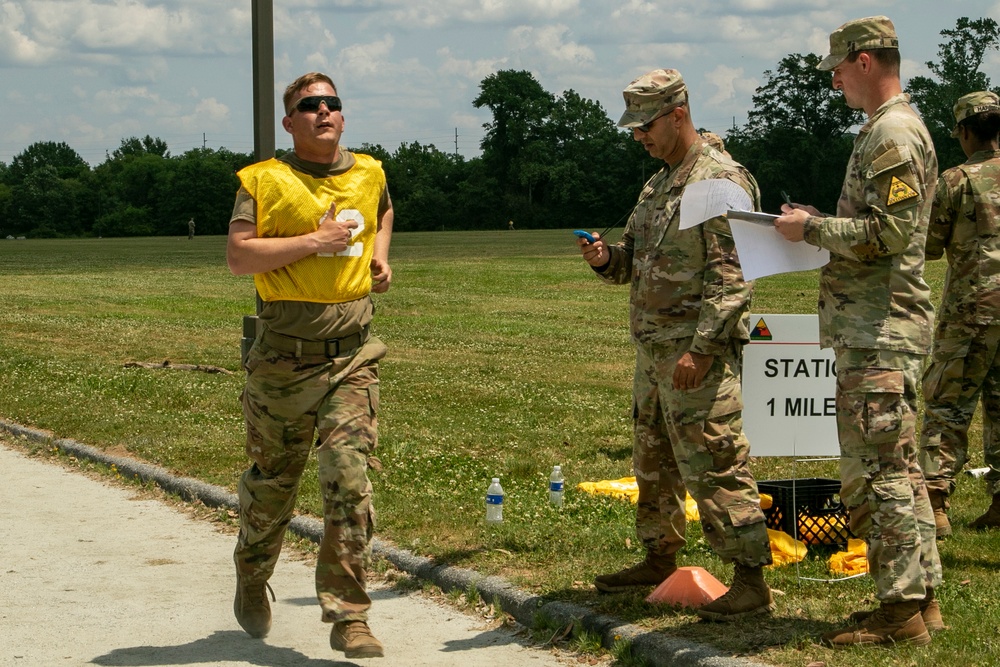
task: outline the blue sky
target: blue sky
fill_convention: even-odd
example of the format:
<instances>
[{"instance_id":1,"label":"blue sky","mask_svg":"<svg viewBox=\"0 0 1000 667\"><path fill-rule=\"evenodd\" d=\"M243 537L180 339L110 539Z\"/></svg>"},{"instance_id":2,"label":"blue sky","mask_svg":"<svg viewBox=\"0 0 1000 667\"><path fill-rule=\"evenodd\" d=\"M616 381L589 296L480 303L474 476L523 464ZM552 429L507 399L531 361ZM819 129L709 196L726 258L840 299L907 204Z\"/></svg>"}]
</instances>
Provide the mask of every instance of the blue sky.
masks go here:
<instances>
[{"instance_id":1,"label":"blue sky","mask_svg":"<svg viewBox=\"0 0 1000 667\"><path fill-rule=\"evenodd\" d=\"M600 103L614 120L622 108L621 90L635 77L658 66L680 69L689 85L695 124L719 132L744 122L754 89L764 81L763 74L788 53L826 53L829 32L848 19L884 13L894 20L902 44L903 78L928 73L924 62L935 59L942 29L953 28L959 16L1000 18L1000 1L891 0L887 2L803 0L274 0L276 101L285 85L301 73L317 69L331 74L345 103L345 144L378 143L392 151L402 142L417 141L450 152L456 149L467 158L477 155L488 112L472 106L481 79L500 69L529 69L546 89L557 94L569 89ZM173 155L201 146L252 152L251 0L0 0L0 161L6 162L35 141L64 141L95 165L125 137L151 135L165 140ZM1000 54L992 52L984 68L995 84L1000 83ZM276 118L277 146L291 146Z\"/></svg>"}]
</instances>

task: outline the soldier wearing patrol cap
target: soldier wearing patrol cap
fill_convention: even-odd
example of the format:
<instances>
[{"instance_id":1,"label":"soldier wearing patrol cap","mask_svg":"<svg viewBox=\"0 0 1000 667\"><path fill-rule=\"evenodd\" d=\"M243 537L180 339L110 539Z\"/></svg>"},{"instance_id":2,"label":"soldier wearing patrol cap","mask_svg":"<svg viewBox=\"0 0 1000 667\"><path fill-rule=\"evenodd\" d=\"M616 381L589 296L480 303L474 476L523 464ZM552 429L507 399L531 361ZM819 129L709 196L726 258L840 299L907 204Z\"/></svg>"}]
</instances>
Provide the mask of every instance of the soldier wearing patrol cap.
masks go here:
<instances>
[{"instance_id":1,"label":"soldier wearing patrol cap","mask_svg":"<svg viewBox=\"0 0 1000 667\"><path fill-rule=\"evenodd\" d=\"M948 270L937 322L931 362L922 378L925 409L921 440L920 460L934 511L938 538L952 534L947 512L957 476L967 460L969 427L980 399L983 407L983 449L988 471L984 479L993 499L988 511L970 524L977 529L1000 527L1000 204L994 194L1000 187L1000 99L994 92L974 92L961 97L953 107L957 123L952 133L969 159L963 164L943 172L939 180L932 209L926 247L927 259L939 259L947 252Z\"/></svg>"},{"instance_id":2,"label":"soldier wearing patrol cap","mask_svg":"<svg viewBox=\"0 0 1000 667\"><path fill-rule=\"evenodd\" d=\"M929 632L944 627L933 591L943 580L929 496L918 462L916 434L917 395L923 361L930 348L933 313L929 289L923 278L924 246L937 177L937 159L926 127L910 106L900 84L898 40L892 22L883 15L847 22L830 35L830 54L817 67L833 73L833 87L842 91L849 107L864 110L868 118L856 139L835 216L825 216L812 206L784 205L775 226L788 241L801 241L830 250L831 261L820 272L819 314L822 346L835 348L837 373L836 395L842 488L841 497L849 511L852 532L866 540L868 559L881 607L853 614L850 627L824 634L822 642L837 647L859 644L930 643Z\"/></svg>"},{"instance_id":3,"label":"soldier wearing patrol cap","mask_svg":"<svg viewBox=\"0 0 1000 667\"><path fill-rule=\"evenodd\" d=\"M667 164L646 183L620 243L609 247L598 233L594 242L578 240L584 258L604 281L615 284L631 283L631 331L637 354L634 388L633 466L639 489L635 529L647 553L643 562L615 573L598 576L594 583L601 593L659 584L677 569L676 553L685 543L685 490L697 501L705 538L724 560L734 562L734 581L728 593L697 611L704 618L723 621L774 610L772 594L763 577L763 566L771 563L770 544L755 482L748 468L749 445L743 433L740 376L743 344L748 341L748 311L752 286L744 280L728 221L721 215L691 229L679 229L680 202L686 185L708 179L727 179L739 185L759 211L759 188L747 169L708 145L692 124L686 86L678 71L660 68L637 78L623 92L626 108L618 126L628 128L649 153Z\"/></svg>"}]
</instances>

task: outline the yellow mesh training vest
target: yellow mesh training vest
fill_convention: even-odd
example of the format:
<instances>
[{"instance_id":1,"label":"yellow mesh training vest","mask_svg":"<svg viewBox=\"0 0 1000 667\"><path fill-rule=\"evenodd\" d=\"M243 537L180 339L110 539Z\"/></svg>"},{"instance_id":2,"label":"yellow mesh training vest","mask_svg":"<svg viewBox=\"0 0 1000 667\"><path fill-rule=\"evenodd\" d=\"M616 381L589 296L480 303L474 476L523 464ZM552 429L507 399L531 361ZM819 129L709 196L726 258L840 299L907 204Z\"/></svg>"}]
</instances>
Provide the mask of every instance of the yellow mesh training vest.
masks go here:
<instances>
[{"instance_id":1,"label":"yellow mesh training vest","mask_svg":"<svg viewBox=\"0 0 1000 667\"><path fill-rule=\"evenodd\" d=\"M346 250L334 256L311 255L276 270L253 275L257 290L264 301L290 300L323 303L343 303L366 296L371 290L370 263L373 255L379 203L385 184L385 176L378 161L367 155L355 154L356 164L343 174L322 178L315 178L293 169L287 163L271 159L246 167L238 172L241 183L257 203L257 237L298 237L317 230L320 221L332 202L336 202L337 219L357 220L359 226Z\"/></svg>"}]
</instances>

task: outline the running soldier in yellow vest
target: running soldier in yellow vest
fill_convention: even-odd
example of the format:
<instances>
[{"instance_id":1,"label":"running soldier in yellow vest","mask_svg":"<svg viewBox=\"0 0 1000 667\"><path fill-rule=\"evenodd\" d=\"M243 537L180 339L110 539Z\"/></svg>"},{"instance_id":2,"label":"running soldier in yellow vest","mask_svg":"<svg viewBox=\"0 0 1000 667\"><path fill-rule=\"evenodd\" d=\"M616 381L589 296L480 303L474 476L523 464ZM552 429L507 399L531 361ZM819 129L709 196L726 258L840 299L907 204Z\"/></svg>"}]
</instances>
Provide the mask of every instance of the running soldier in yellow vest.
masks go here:
<instances>
[{"instance_id":1,"label":"running soldier in yellow vest","mask_svg":"<svg viewBox=\"0 0 1000 667\"><path fill-rule=\"evenodd\" d=\"M931 139L920 117L911 108L900 84L898 39L890 19L881 16L849 21L830 35L830 54L817 67L833 73L833 87L842 91L848 107L864 110L868 118L856 138L835 217L824 216L812 206L784 205L775 226L786 239L829 249L831 260L820 272L819 310L821 345L835 349L837 372L836 404L840 447L841 498L848 509L852 533L867 540L867 556L880 603L879 610L855 612L849 627L824 634L823 643L837 647L859 644L930 643L929 631L944 627L933 591L943 580L927 488L917 460L916 425L918 388L923 361L930 348L932 316L929 288L923 280L924 248L937 173L937 161Z\"/></svg>"},{"instance_id":2,"label":"running soldier in yellow vest","mask_svg":"<svg viewBox=\"0 0 1000 667\"><path fill-rule=\"evenodd\" d=\"M947 252L948 270L936 328L932 358L923 380L925 408L920 457L934 511L938 537L952 534L947 512L956 477L967 461L969 428L978 402L982 403L984 459L989 469L984 478L993 500L988 510L970 524L977 529L1000 527L1000 204L995 196L1000 186L1000 100L994 92L974 92L959 98L954 107L957 124L953 131L969 161L944 172L940 177L932 211L926 247L927 259L939 259Z\"/></svg>"},{"instance_id":3,"label":"running soldier in yellow vest","mask_svg":"<svg viewBox=\"0 0 1000 667\"><path fill-rule=\"evenodd\" d=\"M614 284L631 283L631 330L637 356L633 390L634 406L633 465L639 491L635 527L647 557L637 565L595 578L596 589L606 593L659 584L677 569L676 554L685 544L685 490L697 501L705 538L721 558L734 564L734 581L727 594L697 610L704 619L727 621L774 610L771 592L763 577L763 567L772 562L769 540L755 480L748 469L749 445L742 431L742 396L740 382L743 344L749 340L748 319L751 285L744 280L728 221L721 215L691 229L679 229L680 204L686 185L708 179L726 179L740 186L758 211L760 194L753 176L742 166L710 146L693 127L685 83L677 70L660 68L634 80L623 92L627 108L618 125L629 129L651 156L664 160L665 166L646 183L620 243L608 247L598 233L593 244L579 239L583 257L603 280Z\"/></svg>"},{"instance_id":4,"label":"running soldier in yellow vest","mask_svg":"<svg viewBox=\"0 0 1000 667\"><path fill-rule=\"evenodd\" d=\"M393 214L383 170L374 158L346 151L339 145L345 122L333 80L321 73L309 73L296 80L285 90L283 127L292 136L294 152L243 168L229 231L227 257L230 270L237 275L251 274L264 306L259 315L263 327L246 359L247 383L242 398L247 430L246 451L253 464L239 480L240 530L234 557L238 581L233 610L241 626L253 637L264 637L272 627L267 582L279 557L284 533L292 517L299 481L312 448L316 449L325 528L316 569L316 588L324 622L332 623L330 645L350 658L382 657L384 649L366 624L371 601L365 589L374 517L367 468L376 444L379 391L378 362L386 353L385 345L368 331L374 309L369 294L388 290L392 275L388 260Z\"/></svg>"}]
</instances>

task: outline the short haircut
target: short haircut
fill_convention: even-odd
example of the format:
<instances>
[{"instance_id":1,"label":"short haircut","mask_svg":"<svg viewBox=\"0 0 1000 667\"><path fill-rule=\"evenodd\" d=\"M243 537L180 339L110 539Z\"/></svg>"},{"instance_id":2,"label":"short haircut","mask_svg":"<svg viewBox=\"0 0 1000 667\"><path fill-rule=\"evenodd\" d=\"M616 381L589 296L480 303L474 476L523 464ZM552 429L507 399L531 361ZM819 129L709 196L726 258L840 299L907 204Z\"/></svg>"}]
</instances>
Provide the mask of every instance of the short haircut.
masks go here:
<instances>
[{"instance_id":1,"label":"short haircut","mask_svg":"<svg viewBox=\"0 0 1000 667\"><path fill-rule=\"evenodd\" d=\"M290 115L292 110L289 105L293 97L300 91L316 83L327 83L333 88L335 93L337 93L337 89L331 78L325 74L317 72L310 72L299 77L286 87L283 97L283 104L286 115Z\"/></svg>"},{"instance_id":2,"label":"short haircut","mask_svg":"<svg viewBox=\"0 0 1000 667\"><path fill-rule=\"evenodd\" d=\"M884 48L880 49L864 49L849 53L844 62L853 63L857 60L861 53L867 53L889 73L898 76L900 72L900 68L901 58L899 50L895 48Z\"/></svg>"},{"instance_id":3,"label":"short haircut","mask_svg":"<svg viewBox=\"0 0 1000 667\"><path fill-rule=\"evenodd\" d=\"M997 139L1000 134L1000 111L990 111L972 115L962 120L957 126L968 129L980 142L985 143Z\"/></svg>"}]
</instances>

